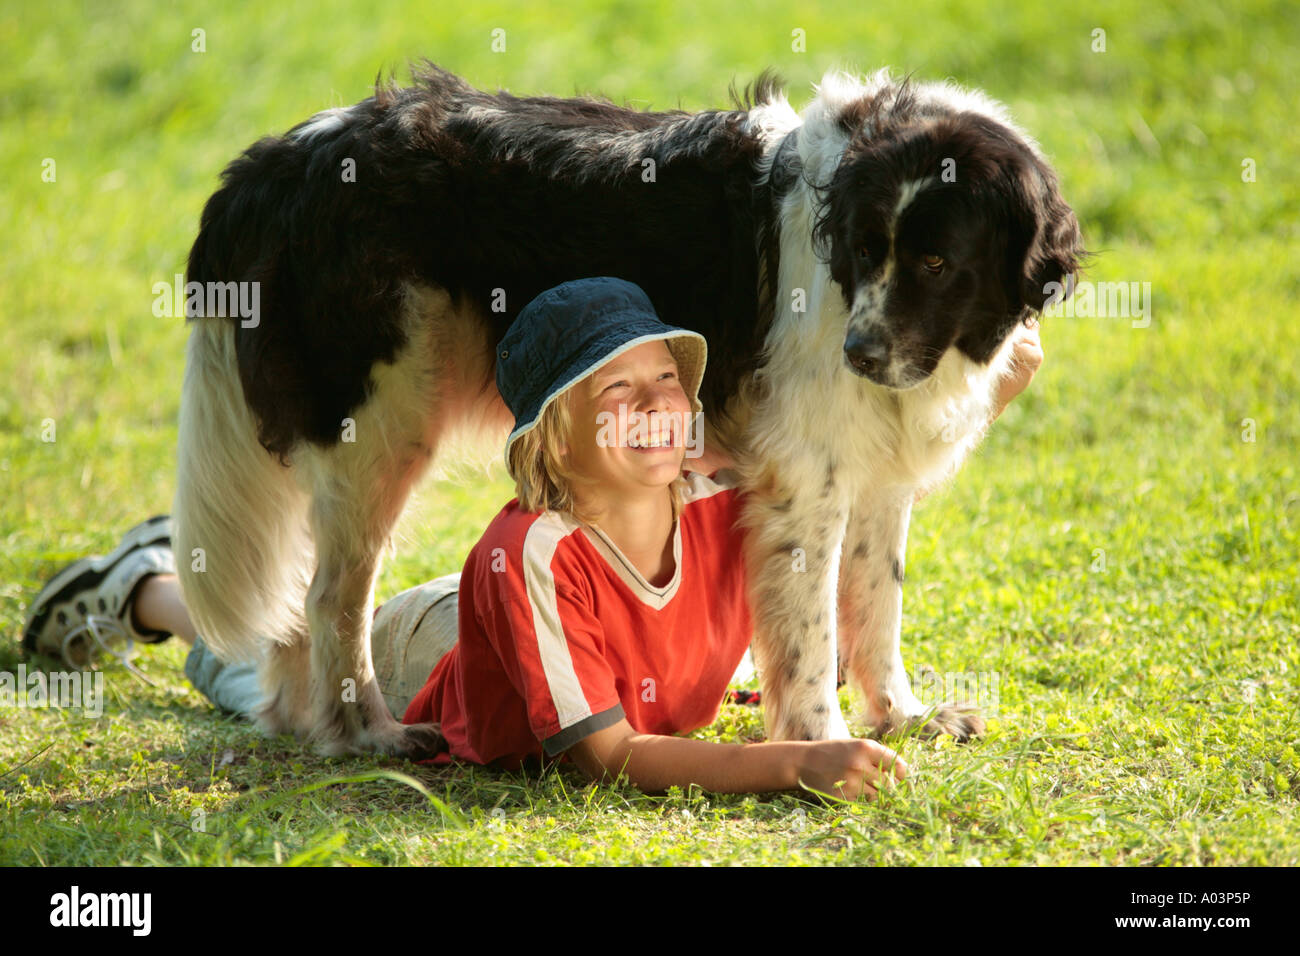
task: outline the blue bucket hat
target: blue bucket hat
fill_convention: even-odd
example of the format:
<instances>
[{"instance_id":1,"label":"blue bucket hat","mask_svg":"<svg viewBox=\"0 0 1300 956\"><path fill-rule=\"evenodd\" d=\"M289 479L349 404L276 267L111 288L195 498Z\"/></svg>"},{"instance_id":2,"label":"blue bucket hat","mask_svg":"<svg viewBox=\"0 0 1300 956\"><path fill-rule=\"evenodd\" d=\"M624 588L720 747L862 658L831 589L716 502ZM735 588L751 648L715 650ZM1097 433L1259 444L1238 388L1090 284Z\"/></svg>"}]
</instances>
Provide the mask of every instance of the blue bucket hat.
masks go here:
<instances>
[{"instance_id":1,"label":"blue bucket hat","mask_svg":"<svg viewBox=\"0 0 1300 956\"><path fill-rule=\"evenodd\" d=\"M595 277L565 282L538 295L523 308L496 348L496 384L516 422L506 444L505 455L508 468L510 447L521 436L536 427L546 407L560 395L618 355L647 342L663 339L677 363L679 379L695 413L702 410L698 395L707 355L706 339L697 333L661 323L646 293L636 284L613 277Z\"/></svg>"}]
</instances>

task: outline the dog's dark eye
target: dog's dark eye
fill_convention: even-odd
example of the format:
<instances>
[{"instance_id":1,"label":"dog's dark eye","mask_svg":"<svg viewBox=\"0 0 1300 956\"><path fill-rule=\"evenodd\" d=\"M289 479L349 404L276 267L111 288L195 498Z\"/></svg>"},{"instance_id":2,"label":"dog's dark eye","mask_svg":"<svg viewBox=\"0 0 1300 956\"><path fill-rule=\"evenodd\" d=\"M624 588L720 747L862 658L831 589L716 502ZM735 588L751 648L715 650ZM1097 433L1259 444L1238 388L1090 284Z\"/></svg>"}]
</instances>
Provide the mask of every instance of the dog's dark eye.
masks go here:
<instances>
[{"instance_id":1,"label":"dog's dark eye","mask_svg":"<svg viewBox=\"0 0 1300 956\"><path fill-rule=\"evenodd\" d=\"M930 254L926 254L922 259L924 267L929 271L936 274L942 271L944 264L944 260L941 256Z\"/></svg>"},{"instance_id":2,"label":"dog's dark eye","mask_svg":"<svg viewBox=\"0 0 1300 956\"><path fill-rule=\"evenodd\" d=\"M878 233L873 230L862 235L859 240L858 252L859 260L865 263L884 263L889 257L891 250L891 243L889 237Z\"/></svg>"}]
</instances>

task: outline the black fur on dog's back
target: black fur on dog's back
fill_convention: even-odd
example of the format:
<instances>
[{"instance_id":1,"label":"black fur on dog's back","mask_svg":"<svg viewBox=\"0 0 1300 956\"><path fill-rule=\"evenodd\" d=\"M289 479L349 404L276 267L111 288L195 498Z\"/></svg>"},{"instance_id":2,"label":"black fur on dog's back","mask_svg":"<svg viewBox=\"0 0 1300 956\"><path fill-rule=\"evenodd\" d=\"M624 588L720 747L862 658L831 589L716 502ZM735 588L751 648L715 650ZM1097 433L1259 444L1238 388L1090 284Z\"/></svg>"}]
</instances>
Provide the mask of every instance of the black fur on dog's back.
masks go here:
<instances>
[{"instance_id":1,"label":"black fur on dog's back","mask_svg":"<svg viewBox=\"0 0 1300 956\"><path fill-rule=\"evenodd\" d=\"M469 305L491 325L492 341L499 339L522 306L538 293L565 280L591 275L619 275L644 287L665 322L701 331L710 343L709 374L701 395L710 414L721 414L741 379L754 368L770 321L777 269L773 187L755 172L764 144L744 127L749 106L771 100L778 83L765 73L730 112L642 112L599 101L484 93L428 63L408 89L377 84L375 95L314 128L315 120L253 145L223 171L223 185L207 203L189 261L190 282L260 282L260 322L236 331L240 379L263 446L283 459L300 440L328 446L338 439L341 421L366 400L372 365L393 359L404 343L398 317L405 284L413 280L446 289L458 305ZM653 160L654 181L644 181L645 160ZM355 166L355 182L344 181L347 160ZM768 282L760 290L760 252Z\"/></svg>"}]
</instances>

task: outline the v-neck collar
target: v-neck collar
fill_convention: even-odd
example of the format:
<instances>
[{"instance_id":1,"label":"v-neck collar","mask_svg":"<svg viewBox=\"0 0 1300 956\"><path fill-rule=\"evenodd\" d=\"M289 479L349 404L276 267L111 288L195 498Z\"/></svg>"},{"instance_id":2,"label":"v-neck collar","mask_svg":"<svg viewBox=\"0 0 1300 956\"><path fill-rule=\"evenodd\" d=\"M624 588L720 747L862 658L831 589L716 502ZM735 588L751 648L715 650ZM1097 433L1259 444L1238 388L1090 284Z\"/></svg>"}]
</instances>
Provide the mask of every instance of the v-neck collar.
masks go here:
<instances>
[{"instance_id":1,"label":"v-neck collar","mask_svg":"<svg viewBox=\"0 0 1300 956\"><path fill-rule=\"evenodd\" d=\"M674 520L672 533L673 537L674 575L667 584L659 588L652 585L604 532L597 527L585 524L581 526L585 535L615 573L641 602L656 610L661 609L669 603L675 595L680 585L682 574L682 546L679 514Z\"/></svg>"}]
</instances>

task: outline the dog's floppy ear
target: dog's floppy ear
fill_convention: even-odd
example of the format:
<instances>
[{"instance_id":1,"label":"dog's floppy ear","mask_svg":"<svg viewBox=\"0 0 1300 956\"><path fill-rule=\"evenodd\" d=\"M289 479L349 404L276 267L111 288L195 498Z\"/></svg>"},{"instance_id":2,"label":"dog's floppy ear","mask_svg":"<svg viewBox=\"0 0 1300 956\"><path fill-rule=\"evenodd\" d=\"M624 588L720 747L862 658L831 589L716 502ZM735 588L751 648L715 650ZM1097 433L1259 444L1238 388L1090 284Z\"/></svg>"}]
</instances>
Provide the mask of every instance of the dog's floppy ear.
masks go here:
<instances>
[{"instance_id":1,"label":"dog's floppy ear","mask_svg":"<svg viewBox=\"0 0 1300 956\"><path fill-rule=\"evenodd\" d=\"M1078 271L1081 261L1086 255L1077 218L1061 195L1055 174L1040 158L1032 156L1020 171L1014 202L1019 208L1013 210L1011 236L1008 245L1009 300L1013 310L1023 318L1026 311L1041 312L1050 299L1065 297L1074 285L1066 279Z\"/></svg>"}]
</instances>

